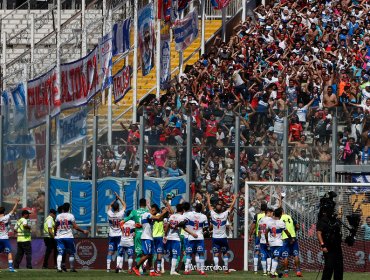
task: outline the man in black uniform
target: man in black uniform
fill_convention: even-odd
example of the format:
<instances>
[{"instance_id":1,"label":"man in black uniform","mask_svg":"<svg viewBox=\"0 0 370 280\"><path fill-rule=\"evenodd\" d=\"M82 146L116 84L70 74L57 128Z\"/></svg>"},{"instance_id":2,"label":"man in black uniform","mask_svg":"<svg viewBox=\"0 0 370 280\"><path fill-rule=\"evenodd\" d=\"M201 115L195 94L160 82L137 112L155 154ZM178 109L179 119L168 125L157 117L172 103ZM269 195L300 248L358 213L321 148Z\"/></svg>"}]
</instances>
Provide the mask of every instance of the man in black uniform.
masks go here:
<instances>
[{"instance_id":1,"label":"man in black uniform","mask_svg":"<svg viewBox=\"0 0 370 280\"><path fill-rule=\"evenodd\" d=\"M343 255L341 245L342 239L341 228L341 224L336 217L335 213L335 203L332 199L337 196L334 192L330 192L329 197L325 197L320 200L320 210L318 216L318 221L316 227L318 240L319 240L321 249L323 253L325 264L322 277L322 280L330 280L334 272L334 280L343 280Z\"/></svg>"}]
</instances>

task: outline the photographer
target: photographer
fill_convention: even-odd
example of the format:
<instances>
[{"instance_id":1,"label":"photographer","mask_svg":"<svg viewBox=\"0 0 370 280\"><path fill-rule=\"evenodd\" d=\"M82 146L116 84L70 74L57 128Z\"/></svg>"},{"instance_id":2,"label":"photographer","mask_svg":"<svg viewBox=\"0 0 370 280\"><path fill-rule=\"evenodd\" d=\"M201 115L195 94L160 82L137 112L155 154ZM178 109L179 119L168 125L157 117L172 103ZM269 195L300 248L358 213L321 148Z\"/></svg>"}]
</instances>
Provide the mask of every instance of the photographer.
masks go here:
<instances>
[{"instance_id":1,"label":"photographer","mask_svg":"<svg viewBox=\"0 0 370 280\"><path fill-rule=\"evenodd\" d=\"M341 245L342 239L341 229L341 225L334 213L335 207L335 203L332 199L337 195L330 191L329 197L325 197L320 200L320 210L318 216L318 220L316 225L317 235L324 258L325 263L322 278L322 280L330 280L334 272L334 280L343 280L343 257Z\"/></svg>"}]
</instances>

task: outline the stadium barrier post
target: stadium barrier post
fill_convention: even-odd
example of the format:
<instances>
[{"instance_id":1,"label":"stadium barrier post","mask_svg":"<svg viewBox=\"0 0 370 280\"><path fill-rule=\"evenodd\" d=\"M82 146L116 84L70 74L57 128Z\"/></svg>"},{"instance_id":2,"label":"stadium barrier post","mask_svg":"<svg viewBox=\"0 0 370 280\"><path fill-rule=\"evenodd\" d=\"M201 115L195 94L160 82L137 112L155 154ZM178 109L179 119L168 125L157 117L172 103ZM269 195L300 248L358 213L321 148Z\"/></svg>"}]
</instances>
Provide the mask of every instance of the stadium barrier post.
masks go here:
<instances>
[{"instance_id":1,"label":"stadium barrier post","mask_svg":"<svg viewBox=\"0 0 370 280\"><path fill-rule=\"evenodd\" d=\"M246 0L242 0L242 22L244 23L246 19L247 9L246 4L247 6Z\"/></svg>"},{"instance_id":2,"label":"stadium barrier post","mask_svg":"<svg viewBox=\"0 0 370 280\"><path fill-rule=\"evenodd\" d=\"M5 11L7 8L7 0L3 0L2 3L2 9Z\"/></svg>"},{"instance_id":3,"label":"stadium barrier post","mask_svg":"<svg viewBox=\"0 0 370 280\"><path fill-rule=\"evenodd\" d=\"M235 156L234 163L235 161L234 168L234 193L236 196L239 192L239 188L240 168L240 117L236 115L235 122ZM234 233L234 237L237 238L238 236L238 230L240 221L238 213L239 205L239 199L238 197L235 207L236 207L236 211L234 211L234 221L233 225Z\"/></svg>"},{"instance_id":4,"label":"stadium barrier post","mask_svg":"<svg viewBox=\"0 0 370 280\"><path fill-rule=\"evenodd\" d=\"M142 116L140 116L140 133L139 150L138 148L139 154L139 186L137 199L139 200L145 196L144 189L144 171L145 173L144 166L144 153L145 149L144 144L145 146L144 139L145 128L144 117Z\"/></svg>"},{"instance_id":5,"label":"stadium barrier post","mask_svg":"<svg viewBox=\"0 0 370 280\"><path fill-rule=\"evenodd\" d=\"M336 174L337 148L337 133L338 129L337 118L335 115L332 120L333 121L332 126L332 148L331 167L331 174L330 172L331 177L330 181L333 182L337 181L336 180Z\"/></svg>"},{"instance_id":6,"label":"stadium barrier post","mask_svg":"<svg viewBox=\"0 0 370 280\"><path fill-rule=\"evenodd\" d=\"M60 69L61 59L61 0L57 0L57 30L56 34L57 50L57 78L58 92L61 93L61 73ZM61 148L60 135L59 120L60 116L58 114L55 118L56 140L56 176L59 177L61 176ZM50 103L49 105L49 116L50 114ZM49 99L50 101L50 96Z\"/></svg>"},{"instance_id":7,"label":"stadium barrier post","mask_svg":"<svg viewBox=\"0 0 370 280\"><path fill-rule=\"evenodd\" d=\"M190 202L190 186L192 182L192 132L192 120L191 115L187 117L186 136L186 189L185 200L189 202Z\"/></svg>"},{"instance_id":8,"label":"stadium barrier post","mask_svg":"<svg viewBox=\"0 0 370 280\"><path fill-rule=\"evenodd\" d=\"M1 26L2 28L2 36L1 36L3 41L2 42L2 77L2 89L5 90L6 88L6 80L3 78L7 76L6 62L7 44L6 45L7 38L7 34L5 31L3 26Z\"/></svg>"},{"instance_id":9,"label":"stadium barrier post","mask_svg":"<svg viewBox=\"0 0 370 280\"><path fill-rule=\"evenodd\" d=\"M222 11L222 38L223 42L226 42L226 8L223 8Z\"/></svg>"},{"instance_id":10,"label":"stadium barrier post","mask_svg":"<svg viewBox=\"0 0 370 280\"><path fill-rule=\"evenodd\" d=\"M3 205L2 202L3 184L3 148L4 150L3 143L3 121L4 118L1 112L4 110L0 110L0 204Z\"/></svg>"},{"instance_id":11,"label":"stadium barrier post","mask_svg":"<svg viewBox=\"0 0 370 280\"><path fill-rule=\"evenodd\" d=\"M205 0L201 0L201 54L202 56L205 52Z\"/></svg>"},{"instance_id":12,"label":"stadium barrier post","mask_svg":"<svg viewBox=\"0 0 370 280\"><path fill-rule=\"evenodd\" d=\"M108 89L108 125L108 135L107 139L108 141L108 145L112 146L112 113L113 115L112 108L112 84L111 84ZM112 16L113 11L111 10L107 12L106 17L108 17L108 23L110 24L106 24L105 27L106 28L104 31L105 34L109 33L112 29L112 23L113 21ZM108 30L106 30L107 28L108 26Z\"/></svg>"},{"instance_id":13,"label":"stadium barrier post","mask_svg":"<svg viewBox=\"0 0 370 280\"><path fill-rule=\"evenodd\" d=\"M138 0L134 0L134 21L133 19L134 25L134 35L133 56L133 77L132 88L133 92L132 101L132 109L133 107L132 114L132 122L136 124L137 118L137 110L136 106L137 100L137 81L138 61L138 13L137 8L138 10Z\"/></svg>"},{"instance_id":14,"label":"stadium barrier post","mask_svg":"<svg viewBox=\"0 0 370 280\"><path fill-rule=\"evenodd\" d=\"M244 217L244 263L244 271L248 271L249 255L249 215L248 211L249 207L249 186L247 180L245 183L245 194Z\"/></svg>"},{"instance_id":15,"label":"stadium barrier post","mask_svg":"<svg viewBox=\"0 0 370 280\"><path fill-rule=\"evenodd\" d=\"M50 180L50 148L51 140L51 119L49 114L46 118L45 148L45 198L44 213L48 213L49 211L49 200ZM27 206L23 204L23 207Z\"/></svg>"},{"instance_id":16,"label":"stadium barrier post","mask_svg":"<svg viewBox=\"0 0 370 280\"><path fill-rule=\"evenodd\" d=\"M87 53L87 36L86 17L86 0L82 0L81 5L81 32L81 57L84 57ZM83 161L84 163L87 159L87 137L84 137L83 141L82 139L83 149Z\"/></svg>"},{"instance_id":17,"label":"stadium barrier post","mask_svg":"<svg viewBox=\"0 0 370 280\"><path fill-rule=\"evenodd\" d=\"M34 77L34 49L35 44L34 33L34 26L35 22L34 15L33 13L30 13L30 50L31 61L30 68L30 78L33 79Z\"/></svg>"},{"instance_id":18,"label":"stadium barrier post","mask_svg":"<svg viewBox=\"0 0 370 280\"><path fill-rule=\"evenodd\" d=\"M27 161L28 161L27 159L23 159L23 174L22 183L23 187L22 198L22 203L23 207L26 207L27 203ZM26 63L22 66L24 67L23 72L23 79L24 91L27 92L27 88L28 72L28 64ZM25 128L20 128L23 129ZM23 147L26 148L28 147Z\"/></svg>"},{"instance_id":19,"label":"stadium barrier post","mask_svg":"<svg viewBox=\"0 0 370 280\"><path fill-rule=\"evenodd\" d=\"M288 121L287 117L284 117L283 123L284 121L284 125L283 144L282 142L283 150L283 181L288 181L288 176L289 176L288 172L289 156L289 149L288 136L289 132L288 125Z\"/></svg>"},{"instance_id":20,"label":"stadium barrier post","mask_svg":"<svg viewBox=\"0 0 370 280\"><path fill-rule=\"evenodd\" d=\"M156 32L157 30L156 39L156 98L158 99L160 96L160 90L161 62L161 20L159 17L159 13L160 13L159 9L159 5L158 0L157 1L157 5L155 5L157 10L156 17Z\"/></svg>"},{"instance_id":21,"label":"stadium barrier post","mask_svg":"<svg viewBox=\"0 0 370 280\"><path fill-rule=\"evenodd\" d=\"M126 18L131 17L132 12L131 14L132 9L131 8L130 1L127 0L126 2L125 9L125 13L123 18ZM126 57L125 58L125 66L128 66L129 64L129 60L130 50L128 50L128 53ZM131 49L131 46L130 47Z\"/></svg>"},{"instance_id":22,"label":"stadium barrier post","mask_svg":"<svg viewBox=\"0 0 370 280\"><path fill-rule=\"evenodd\" d=\"M183 73L183 64L184 62L183 51L179 51L179 75L180 77ZM180 13L180 19L183 19L184 17L184 11L183 9Z\"/></svg>"},{"instance_id":23,"label":"stadium barrier post","mask_svg":"<svg viewBox=\"0 0 370 280\"><path fill-rule=\"evenodd\" d=\"M92 158L92 201L91 222L91 237L95 237L96 235L96 201L97 181L97 166L96 161L97 157L97 153L98 131L98 125L99 117L96 115L94 115L93 122L93 137Z\"/></svg>"}]
</instances>

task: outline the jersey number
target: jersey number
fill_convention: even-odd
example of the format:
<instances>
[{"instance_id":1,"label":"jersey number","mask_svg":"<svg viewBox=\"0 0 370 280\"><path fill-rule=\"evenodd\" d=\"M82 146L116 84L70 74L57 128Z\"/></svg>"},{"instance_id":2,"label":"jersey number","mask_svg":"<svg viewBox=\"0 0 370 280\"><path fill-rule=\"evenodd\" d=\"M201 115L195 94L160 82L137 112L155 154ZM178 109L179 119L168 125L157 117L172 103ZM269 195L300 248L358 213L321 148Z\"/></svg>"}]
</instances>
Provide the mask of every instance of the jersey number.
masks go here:
<instances>
[{"instance_id":1,"label":"jersey number","mask_svg":"<svg viewBox=\"0 0 370 280\"><path fill-rule=\"evenodd\" d=\"M119 228L120 220L112 220L113 228Z\"/></svg>"},{"instance_id":2,"label":"jersey number","mask_svg":"<svg viewBox=\"0 0 370 280\"><path fill-rule=\"evenodd\" d=\"M0 231L5 231L6 230L5 223L1 222L0 223Z\"/></svg>"},{"instance_id":3,"label":"jersey number","mask_svg":"<svg viewBox=\"0 0 370 280\"><path fill-rule=\"evenodd\" d=\"M221 227L222 223L221 219L218 219L216 220L217 224L217 228L219 229Z\"/></svg>"},{"instance_id":4,"label":"jersey number","mask_svg":"<svg viewBox=\"0 0 370 280\"><path fill-rule=\"evenodd\" d=\"M59 226L60 229L68 230L70 227L67 219L63 219L65 220L60 220L59 223L60 223Z\"/></svg>"},{"instance_id":5,"label":"jersey number","mask_svg":"<svg viewBox=\"0 0 370 280\"><path fill-rule=\"evenodd\" d=\"M198 230L199 228L199 221L195 221L194 224L193 230Z\"/></svg>"},{"instance_id":6,"label":"jersey number","mask_svg":"<svg viewBox=\"0 0 370 280\"><path fill-rule=\"evenodd\" d=\"M272 232L272 236L275 237L276 237L276 229L274 226L271 230Z\"/></svg>"},{"instance_id":7,"label":"jersey number","mask_svg":"<svg viewBox=\"0 0 370 280\"><path fill-rule=\"evenodd\" d=\"M122 232L125 237L129 237L131 232L131 229L128 227L123 227L122 230Z\"/></svg>"}]
</instances>

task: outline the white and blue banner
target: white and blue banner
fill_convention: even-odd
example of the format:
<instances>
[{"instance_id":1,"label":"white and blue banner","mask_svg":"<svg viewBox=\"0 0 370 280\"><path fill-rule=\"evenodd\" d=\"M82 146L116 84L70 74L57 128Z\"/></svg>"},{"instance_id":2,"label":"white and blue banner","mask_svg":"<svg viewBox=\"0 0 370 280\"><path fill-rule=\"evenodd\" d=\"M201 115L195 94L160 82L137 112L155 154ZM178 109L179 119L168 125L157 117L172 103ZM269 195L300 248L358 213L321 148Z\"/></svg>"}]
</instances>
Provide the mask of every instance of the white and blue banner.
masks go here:
<instances>
[{"instance_id":1,"label":"white and blue banner","mask_svg":"<svg viewBox=\"0 0 370 280\"><path fill-rule=\"evenodd\" d=\"M26 96L24 84L21 83L14 87L1 93L2 103L2 114L4 117L4 128L3 126L4 143L6 147L4 151L4 162L15 161L19 159L32 159L35 157L34 140L32 136L28 131L27 114Z\"/></svg>"},{"instance_id":2,"label":"white and blue banner","mask_svg":"<svg viewBox=\"0 0 370 280\"><path fill-rule=\"evenodd\" d=\"M69 180L57 178L50 178L50 198L49 207L54 209L66 202L72 203L72 214L74 214L77 223L87 225L91 224L92 186L92 181L86 180L82 181ZM137 179L127 178L116 178L111 177L99 180L97 186L96 203L97 207L96 220L97 224L107 224L107 211L110 205L115 198L114 192L117 192L123 199L126 202L128 210L136 209L138 205L138 199L137 194L139 182ZM180 176L182 177L161 179L157 178L145 178L144 183L144 197L150 200L151 205L154 203L160 206L163 199L170 193L175 195L171 202L173 206L179 203L186 193L186 187L185 176Z\"/></svg>"},{"instance_id":3,"label":"white and blue banner","mask_svg":"<svg viewBox=\"0 0 370 280\"><path fill-rule=\"evenodd\" d=\"M161 34L160 49L161 54L160 71L160 87L163 91L169 87L169 84L171 76L171 72L170 65L171 67L170 60L170 38L169 34L163 34L162 36Z\"/></svg>"},{"instance_id":4,"label":"white and blue banner","mask_svg":"<svg viewBox=\"0 0 370 280\"><path fill-rule=\"evenodd\" d=\"M64 145L72 143L82 139L86 137L87 131L87 109L83 109L65 118L59 120L60 136L60 141L61 145Z\"/></svg>"},{"instance_id":5,"label":"white and blue banner","mask_svg":"<svg viewBox=\"0 0 370 280\"><path fill-rule=\"evenodd\" d=\"M100 39L99 46L100 68L101 66L101 90L105 90L107 88L112 85L113 78L112 75L112 64L113 66L112 59L112 34L111 32L107 33L104 37Z\"/></svg>"},{"instance_id":6,"label":"white and blue banner","mask_svg":"<svg viewBox=\"0 0 370 280\"><path fill-rule=\"evenodd\" d=\"M115 56L119 54L123 54L124 53L130 49L130 34L131 18L129 18L121 22L116 23L113 25L112 34L112 55Z\"/></svg>"},{"instance_id":7,"label":"white and blue banner","mask_svg":"<svg viewBox=\"0 0 370 280\"><path fill-rule=\"evenodd\" d=\"M176 51L183 51L198 37L199 31L198 19L198 15L196 10L191 11L186 17L176 22L173 29L175 42L176 43L175 47Z\"/></svg>"},{"instance_id":8,"label":"white and blue banner","mask_svg":"<svg viewBox=\"0 0 370 280\"><path fill-rule=\"evenodd\" d=\"M154 66L155 60L155 46L154 23L153 25L154 18L153 3L149 3L149 4L142 8L138 13L138 42L140 53L141 59L142 75L144 76L148 75Z\"/></svg>"},{"instance_id":9,"label":"white and blue banner","mask_svg":"<svg viewBox=\"0 0 370 280\"><path fill-rule=\"evenodd\" d=\"M356 175L352 176L352 181L355 183L370 183L370 175ZM354 193L370 193L370 187L363 187L359 186L357 187L352 187L351 190Z\"/></svg>"}]
</instances>

